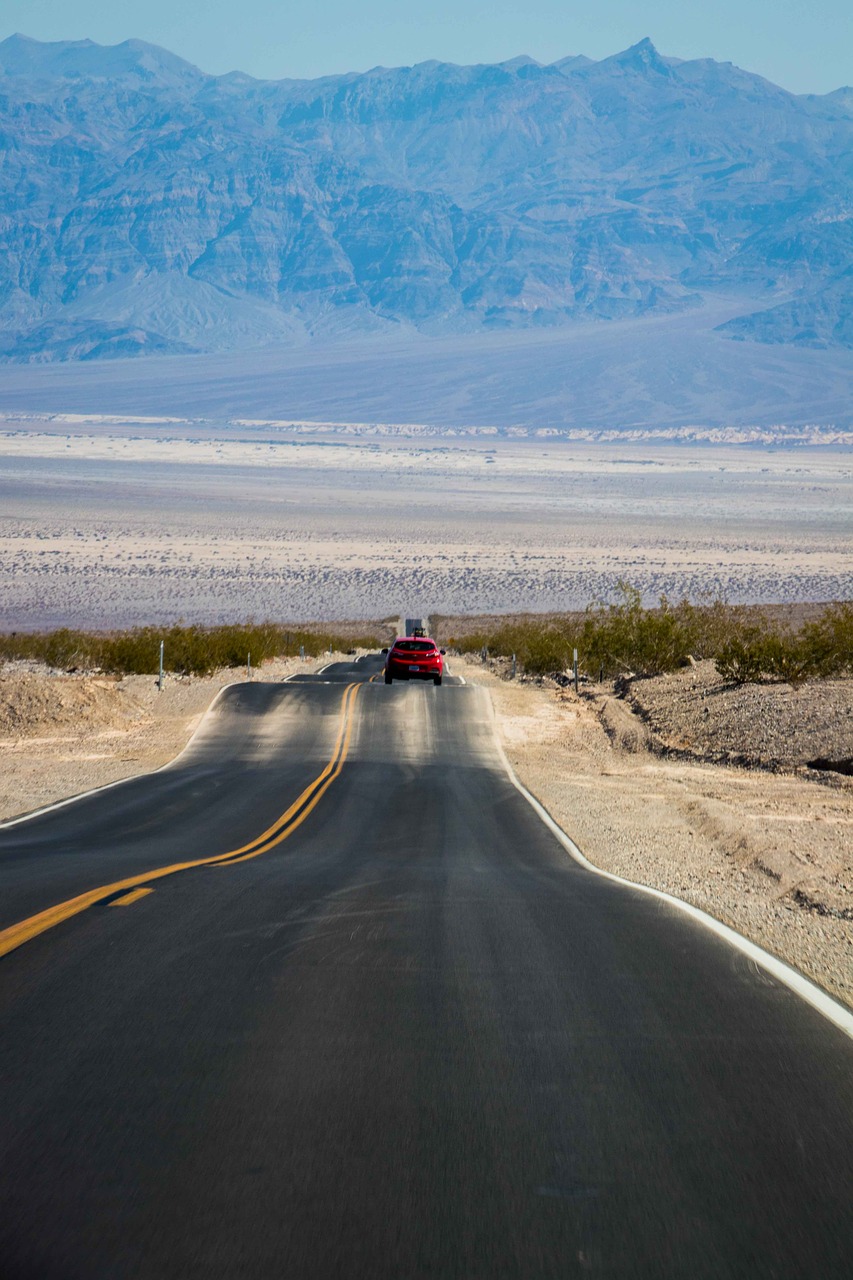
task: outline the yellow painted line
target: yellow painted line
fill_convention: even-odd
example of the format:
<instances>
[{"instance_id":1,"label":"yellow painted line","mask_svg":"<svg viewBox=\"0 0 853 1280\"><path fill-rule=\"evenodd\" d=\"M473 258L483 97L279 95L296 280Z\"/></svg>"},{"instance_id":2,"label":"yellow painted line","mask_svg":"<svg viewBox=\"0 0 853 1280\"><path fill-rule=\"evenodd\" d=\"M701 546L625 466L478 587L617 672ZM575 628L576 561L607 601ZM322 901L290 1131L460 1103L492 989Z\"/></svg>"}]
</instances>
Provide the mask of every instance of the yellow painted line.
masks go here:
<instances>
[{"instance_id":1,"label":"yellow painted line","mask_svg":"<svg viewBox=\"0 0 853 1280\"><path fill-rule=\"evenodd\" d=\"M108 905L113 906L128 906L155 891L149 887L141 887L119 897L111 900Z\"/></svg>"},{"instance_id":2,"label":"yellow painted line","mask_svg":"<svg viewBox=\"0 0 853 1280\"><path fill-rule=\"evenodd\" d=\"M342 699L341 711L342 716L337 738L330 761L321 772L279 818L264 832L245 845L213 859L203 859L202 863L211 865L227 861L245 860L238 855L254 856L271 848L283 838L282 833L317 788L327 789L323 785L336 768L345 739L348 750L352 708L361 686L353 683L347 687ZM334 776L341 772L339 767Z\"/></svg>"},{"instance_id":3,"label":"yellow painted line","mask_svg":"<svg viewBox=\"0 0 853 1280\"><path fill-rule=\"evenodd\" d=\"M297 815L260 847L255 847L257 842L243 848L249 851L237 850L214 860L222 866L248 860L266 852L285 839L302 824L340 773L348 754L354 720L351 711L361 685L352 685L347 689L351 695L346 714L342 722L335 753L326 768L301 795L288 810L281 821L293 814Z\"/></svg>"},{"instance_id":4,"label":"yellow painted line","mask_svg":"<svg viewBox=\"0 0 853 1280\"><path fill-rule=\"evenodd\" d=\"M347 687L341 702L341 721L332 757L321 773L302 793L280 818L250 843L220 855L181 862L126 878L94 889L58 904L0 931L0 958L41 934L83 912L104 899L123 890L128 891L189 869L246 860L267 851L287 838L305 819L331 784L340 773L348 752L352 730L354 705L361 685L353 684Z\"/></svg>"}]
</instances>

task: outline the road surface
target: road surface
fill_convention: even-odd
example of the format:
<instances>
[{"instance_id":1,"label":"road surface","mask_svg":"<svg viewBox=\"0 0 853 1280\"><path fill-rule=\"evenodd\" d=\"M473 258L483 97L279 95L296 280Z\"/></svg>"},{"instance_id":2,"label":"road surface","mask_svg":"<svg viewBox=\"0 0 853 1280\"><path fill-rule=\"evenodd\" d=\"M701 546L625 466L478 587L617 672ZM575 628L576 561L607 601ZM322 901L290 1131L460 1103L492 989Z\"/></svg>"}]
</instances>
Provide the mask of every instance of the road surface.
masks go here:
<instances>
[{"instance_id":1,"label":"road surface","mask_svg":"<svg viewBox=\"0 0 853 1280\"><path fill-rule=\"evenodd\" d=\"M661 1277L831 1280L853 1275L853 1042L787 988L673 906L595 875L573 861L510 781L496 750L487 693L469 685L382 684L378 656L285 684L240 684L223 693L188 750L172 766L0 831L0 1277L4 1280L257 1280L311 1277Z\"/></svg>"}]
</instances>

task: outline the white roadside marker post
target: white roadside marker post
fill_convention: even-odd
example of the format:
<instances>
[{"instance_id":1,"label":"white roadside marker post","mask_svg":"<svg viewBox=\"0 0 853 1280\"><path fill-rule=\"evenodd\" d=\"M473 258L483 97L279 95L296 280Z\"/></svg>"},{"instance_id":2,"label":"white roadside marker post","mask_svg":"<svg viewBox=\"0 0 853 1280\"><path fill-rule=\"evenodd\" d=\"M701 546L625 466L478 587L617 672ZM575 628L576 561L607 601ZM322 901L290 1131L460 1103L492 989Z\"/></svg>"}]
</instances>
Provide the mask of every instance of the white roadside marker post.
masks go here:
<instances>
[{"instance_id":1,"label":"white roadside marker post","mask_svg":"<svg viewBox=\"0 0 853 1280\"><path fill-rule=\"evenodd\" d=\"M573 677L575 694L578 694L579 690L578 667L578 653L577 649L573 649Z\"/></svg>"},{"instance_id":2,"label":"white roadside marker post","mask_svg":"<svg viewBox=\"0 0 853 1280\"><path fill-rule=\"evenodd\" d=\"M159 669L158 688L159 692L163 692L164 682L164 641L160 640L159 657Z\"/></svg>"},{"instance_id":3,"label":"white roadside marker post","mask_svg":"<svg viewBox=\"0 0 853 1280\"><path fill-rule=\"evenodd\" d=\"M512 654L511 675L512 679L516 679L517 667L516 654L514 653Z\"/></svg>"},{"instance_id":4,"label":"white roadside marker post","mask_svg":"<svg viewBox=\"0 0 853 1280\"><path fill-rule=\"evenodd\" d=\"M247 680L251 681L252 677L251 656L250 651L247 655Z\"/></svg>"}]
</instances>

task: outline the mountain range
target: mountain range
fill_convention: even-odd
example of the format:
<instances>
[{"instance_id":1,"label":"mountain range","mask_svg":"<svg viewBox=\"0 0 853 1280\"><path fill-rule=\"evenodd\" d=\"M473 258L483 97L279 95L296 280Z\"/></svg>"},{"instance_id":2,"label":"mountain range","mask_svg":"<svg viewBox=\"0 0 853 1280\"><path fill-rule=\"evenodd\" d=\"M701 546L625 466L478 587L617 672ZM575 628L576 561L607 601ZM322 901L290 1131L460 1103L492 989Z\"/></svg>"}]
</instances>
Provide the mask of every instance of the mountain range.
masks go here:
<instances>
[{"instance_id":1,"label":"mountain range","mask_svg":"<svg viewBox=\"0 0 853 1280\"><path fill-rule=\"evenodd\" d=\"M663 57L648 39L601 62L573 56L545 66L523 56L498 65L457 66L435 62L301 81L258 81L241 73L210 76L165 50L133 40L108 48L86 41L45 44L17 35L0 43L0 357L20 362L220 351L374 334L443 336L658 317L731 301L717 332L725 339L807 347L853 347L853 90L797 96L728 63Z\"/></svg>"}]
</instances>

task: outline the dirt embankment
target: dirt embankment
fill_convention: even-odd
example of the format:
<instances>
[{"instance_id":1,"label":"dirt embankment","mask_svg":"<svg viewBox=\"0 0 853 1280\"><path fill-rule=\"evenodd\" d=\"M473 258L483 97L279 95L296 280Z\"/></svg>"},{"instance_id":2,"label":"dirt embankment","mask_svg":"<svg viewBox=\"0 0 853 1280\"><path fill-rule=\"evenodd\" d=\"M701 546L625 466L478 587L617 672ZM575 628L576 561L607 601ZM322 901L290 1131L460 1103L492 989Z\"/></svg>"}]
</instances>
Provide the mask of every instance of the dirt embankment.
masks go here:
<instances>
[{"instance_id":1,"label":"dirt embankment","mask_svg":"<svg viewBox=\"0 0 853 1280\"><path fill-rule=\"evenodd\" d=\"M710 663L654 680L633 682L626 699L615 696L613 688L590 686L577 697L572 688L505 680L480 662L454 660L454 669L490 687L503 744L516 772L595 865L691 902L794 965L851 1008L853 1000L853 778L803 767L806 758L850 754L853 681L816 684L794 691L785 686L752 686L747 690L722 690ZM758 768L719 761L752 759Z\"/></svg>"},{"instance_id":2,"label":"dirt embankment","mask_svg":"<svg viewBox=\"0 0 853 1280\"><path fill-rule=\"evenodd\" d=\"M715 762L786 771L812 767L823 773L849 773L853 767L853 679L813 681L797 688L784 684L728 684L721 679L713 662L703 662L672 675L632 681L625 686L623 699L648 728L650 744L661 752Z\"/></svg>"}]
</instances>

